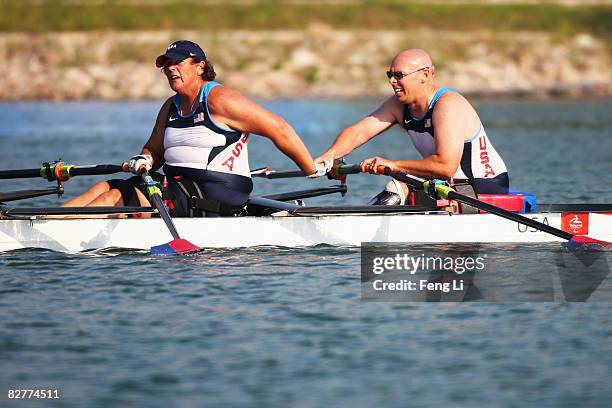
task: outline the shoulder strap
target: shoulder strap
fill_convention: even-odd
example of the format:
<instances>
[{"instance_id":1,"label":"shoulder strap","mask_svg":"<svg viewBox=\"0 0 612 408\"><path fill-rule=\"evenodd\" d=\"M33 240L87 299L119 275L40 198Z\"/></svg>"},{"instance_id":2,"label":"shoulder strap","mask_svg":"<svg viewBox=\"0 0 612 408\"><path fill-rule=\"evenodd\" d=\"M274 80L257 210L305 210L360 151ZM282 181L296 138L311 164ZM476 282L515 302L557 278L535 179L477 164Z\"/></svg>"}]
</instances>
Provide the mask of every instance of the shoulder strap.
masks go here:
<instances>
[{"instance_id":1,"label":"shoulder strap","mask_svg":"<svg viewBox=\"0 0 612 408\"><path fill-rule=\"evenodd\" d=\"M432 109L435 104L440 97L445 93L447 92L451 92L459 94L457 91L449 87L443 87L437 90L429 105L429 109Z\"/></svg>"},{"instance_id":2,"label":"shoulder strap","mask_svg":"<svg viewBox=\"0 0 612 408\"><path fill-rule=\"evenodd\" d=\"M173 96L172 100L175 107L178 113L179 111L180 113L180 98L178 93L177 93Z\"/></svg>"},{"instance_id":3,"label":"shoulder strap","mask_svg":"<svg viewBox=\"0 0 612 408\"><path fill-rule=\"evenodd\" d=\"M207 99L210 92L214 87L221 85L221 84L215 81L209 81L202 89L200 96L200 102L201 102L206 99Z\"/></svg>"}]
</instances>

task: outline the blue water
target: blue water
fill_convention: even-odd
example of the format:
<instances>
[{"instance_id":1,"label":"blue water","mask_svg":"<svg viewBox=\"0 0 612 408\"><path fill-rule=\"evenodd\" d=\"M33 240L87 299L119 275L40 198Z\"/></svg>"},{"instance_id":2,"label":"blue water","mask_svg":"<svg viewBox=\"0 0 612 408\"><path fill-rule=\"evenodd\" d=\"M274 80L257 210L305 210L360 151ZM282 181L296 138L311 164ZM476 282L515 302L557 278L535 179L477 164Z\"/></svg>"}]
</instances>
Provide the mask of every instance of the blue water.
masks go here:
<instances>
[{"instance_id":1,"label":"blue water","mask_svg":"<svg viewBox=\"0 0 612 408\"><path fill-rule=\"evenodd\" d=\"M359 248L318 247L309 249L269 248L208 251L184 258L152 258L145 252L108 251L80 254L65 254L36 250L23 250L0 254L0 406L126 407L275 406L465 406L609 406L612 399L612 334L610 302L573 303L443 304L365 302L361 300ZM475 103L491 139L509 166L513 187L536 193L540 202L612 202L612 121L610 100L576 101L481 101ZM0 134L1 168L33 168L43 161L61 158L77 164L119 163L138 151L151 130L159 102L91 103L0 104ZM320 154L340 129L376 107L377 102L265 102L265 107L289 119L314 154ZM348 157L352 163L373 155L395 158L416 156L403 133L397 130L387 133ZM344 199L331 195L311 202L361 204L386 184L383 177L358 175L349 177L349 193ZM250 143L251 167L292 168L291 163L262 138L253 137ZM255 195L330 184L327 180L256 180ZM546 269L550 264L525 261L525 254L547 254L554 248L544 245L533 248L500 247L507 252L506 262L519 268ZM7 391L18 388L60 389L61 399L56 401L8 400ZM1 191L46 186L40 180L4 180ZM100 178L82 177L66 182L67 199ZM40 197L27 204L51 204L61 202L55 197Z\"/></svg>"}]
</instances>

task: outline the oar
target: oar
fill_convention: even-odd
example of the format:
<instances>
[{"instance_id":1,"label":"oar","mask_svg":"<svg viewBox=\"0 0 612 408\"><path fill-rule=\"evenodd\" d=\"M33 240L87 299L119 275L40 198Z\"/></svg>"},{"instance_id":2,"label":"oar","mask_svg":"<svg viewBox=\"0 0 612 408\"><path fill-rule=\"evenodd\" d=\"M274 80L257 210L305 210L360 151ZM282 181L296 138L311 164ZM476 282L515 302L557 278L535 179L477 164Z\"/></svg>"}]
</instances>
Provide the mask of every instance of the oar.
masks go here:
<instances>
[{"instance_id":1,"label":"oar","mask_svg":"<svg viewBox=\"0 0 612 408\"><path fill-rule=\"evenodd\" d=\"M63 187L53 187L55 188L42 189L24 190L2 193L0 193L0 202L3 202L19 200L37 197L46 195L55 194L59 195L63 194Z\"/></svg>"},{"instance_id":2,"label":"oar","mask_svg":"<svg viewBox=\"0 0 612 408\"><path fill-rule=\"evenodd\" d=\"M65 181L74 176L93 175L101 175L112 174L124 171L123 167L120 165L104 164L79 166L71 165L61 161L50 163L44 163L42 167L33 169L0 170L0 179L31 178L41 177L51 181L59 180Z\"/></svg>"},{"instance_id":3,"label":"oar","mask_svg":"<svg viewBox=\"0 0 612 408\"><path fill-rule=\"evenodd\" d=\"M579 245L586 243L592 243L612 249L612 243L595 239L585 236L574 235L562 230L558 229L523 216L503 209L468 196L458 193L451 187L447 185L439 183L435 183L434 187L436 193L440 198L445 199L454 200L469 205L473 207L525 225L569 241L568 243ZM384 174L388 175L415 188L420 189L428 190L432 181L425 180L421 178L399 172L392 172L387 166L383 170Z\"/></svg>"},{"instance_id":4,"label":"oar","mask_svg":"<svg viewBox=\"0 0 612 408\"><path fill-rule=\"evenodd\" d=\"M251 170L251 177L256 177L270 179L305 177L306 175L300 170L276 171L269 167L262 168ZM332 175L337 176L360 173L360 169L359 165L343 165L341 164L334 167L330 172Z\"/></svg>"},{"instance_id":5,"label":"oar","mask_svg":"<svg viewBox=\"0 0 612 408\"><path fill-rule=\"evenodd\" d=\"M162 255L185 254L200 250L201 248L180 237L168 212L162 201L162 194L157 184L147 172L143 172L141 176L144 182L147 187L147 191L153 205L156 209L165 223L173 238L173 240L165 244L151 247L151 255Z\"/></svg>"},{"instance_id":6,"label":"oar","mask_svg":"<svg viewBox=\"0 0 612 408\"><path fill-rule=\"evenodd\" d=\"M308 198L321 196L330 194L339 193L343 196L346 194L347 190L346 184L342 185L326 187L303 190L293 191L289 192L263 196L263 198L266 198L279 201L288 201L299 200Z\"/></svg>"},{"instance_id":7,"label":"oar","mask_svg":"<svg viewBox=\"0 0 612 408\"><path fill-rule=\"evenodd\" d=\"M256 177L270 179L288 178L301 177L305 177L305 174L300 170L277 171L269 167L260 168L251 170L251 177Z\"/></svg>"}]
</instances>

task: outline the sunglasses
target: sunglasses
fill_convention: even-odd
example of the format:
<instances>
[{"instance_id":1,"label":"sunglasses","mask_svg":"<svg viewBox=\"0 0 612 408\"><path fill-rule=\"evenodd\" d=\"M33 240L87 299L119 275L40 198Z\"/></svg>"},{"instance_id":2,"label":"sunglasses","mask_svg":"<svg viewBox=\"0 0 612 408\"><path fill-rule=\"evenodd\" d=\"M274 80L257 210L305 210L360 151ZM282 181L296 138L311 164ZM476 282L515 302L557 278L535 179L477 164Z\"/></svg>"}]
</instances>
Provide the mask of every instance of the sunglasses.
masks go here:
<instances>
[{"instance_id":1,"label":"sunglasses","mask_svg":"<svg viewBox=\"0 0 612 408\"><path fill-rule=\"evenodd\" d=\"M430 67L423 67L423 68L413 71L409 73L405 73L401 71L386 71L386 76L387 74L388 79L391 79L393 77L398 80L400 80L405 77L412 74L429 68Z\"/></svg>"}]
</instances>

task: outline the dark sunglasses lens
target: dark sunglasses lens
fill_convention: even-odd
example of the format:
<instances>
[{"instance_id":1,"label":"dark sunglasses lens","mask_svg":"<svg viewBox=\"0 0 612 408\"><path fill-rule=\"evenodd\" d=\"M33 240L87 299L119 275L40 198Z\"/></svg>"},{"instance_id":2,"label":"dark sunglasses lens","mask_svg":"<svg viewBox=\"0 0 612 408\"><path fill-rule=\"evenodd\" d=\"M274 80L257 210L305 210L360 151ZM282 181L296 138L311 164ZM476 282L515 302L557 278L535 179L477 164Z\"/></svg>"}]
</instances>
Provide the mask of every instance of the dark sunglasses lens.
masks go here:
<instances>
[{"instance_id":1,"label":"dark sunglasses lens","mask_svg":"<svg viewBox=\"0 0 612 408\"><path fill-rule=\"evenodd\" d=\"M391 79L393 77L394 77L398 80L402 79L405 75L400 71L388 71L386 72L388 79Z\"/></svg>"}]
</instances>

